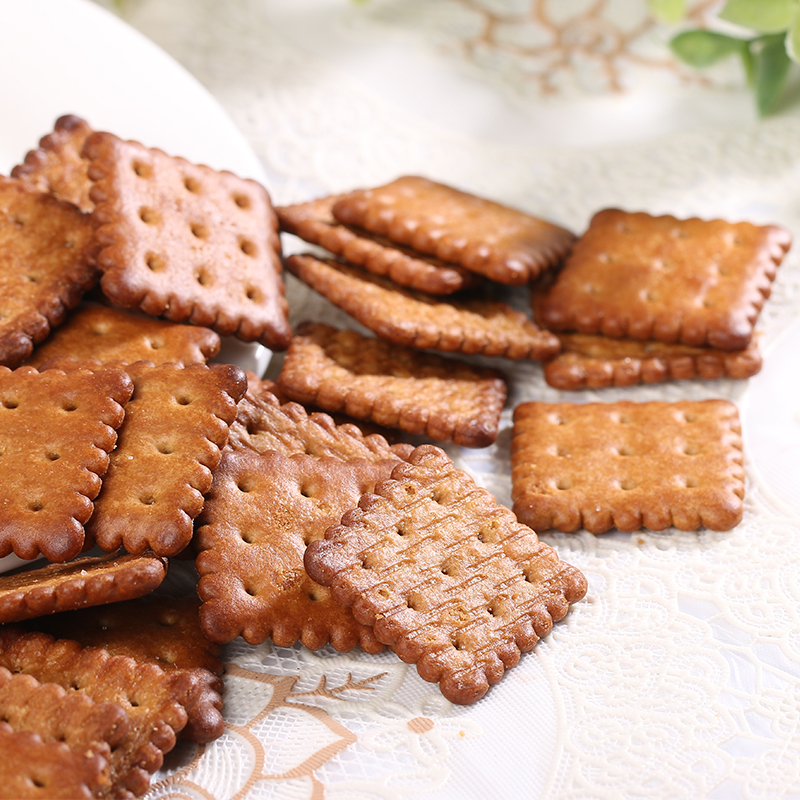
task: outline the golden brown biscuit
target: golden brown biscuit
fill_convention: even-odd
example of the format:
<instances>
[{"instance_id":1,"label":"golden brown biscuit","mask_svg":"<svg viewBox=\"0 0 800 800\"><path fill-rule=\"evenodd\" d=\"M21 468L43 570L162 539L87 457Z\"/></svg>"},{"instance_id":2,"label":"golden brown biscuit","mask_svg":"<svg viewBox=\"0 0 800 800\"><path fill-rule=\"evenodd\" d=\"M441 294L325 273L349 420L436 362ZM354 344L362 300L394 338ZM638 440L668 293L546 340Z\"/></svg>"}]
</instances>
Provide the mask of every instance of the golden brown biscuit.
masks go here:
<instances>
[{"instance_id":1,"label":"golden brown biscuit","mask_svg":"<svg viewBox=\"0 0 800 800\"><path fill-rule=\"evenodd\" d=\"M35 349L24 364L37 367L51 358L68 357L78 360L92 359L102 363L115 362L129 364L144 359L158 364L170 362L187 366L196 363L205 363L219 353L220 339L217 333L206 327L172 323L140 313L83 301L69 316L66 321Z\"/></svg>"},{"instance_id":2,"label":"golden brown biscuit","mask_svg":"<svg viewBox=\"0 0 800 800\"><path fill-rule=\"evenodd\" d=\"M776 226L735 223L718 220L684 219L607 209L596 214L538 307L538 322L550 330L600 334L609 337L659 341L732 350L741 350L750 342L757 317L771 290L771 283L792 239L788 232Z\"/></svg>"},{"instance_id":3,"label":"golden brown biscuit","mask_svg":"<svg viewBox=\"0 0 800 800\"><path fill-rule=\"evenodd\" d=\"M344 514L340 525L329 528L323 540L309 544L304 561L309 576L330 588L336 601L351 609L358 622L374 626L375 637L392 648L403 661L416 664L421 678L438 683L445 698L462 705L476 702L518 662L520 654L531 649L587 590L584 575L564 562L527 527L518 523L510 511L498 505L487 491L481 489L438 448L424 444L393 470L391 479L378 483L374 493L363 495L357 508Z\"/></svg>"},{"instance_id":4,"label":"golden brown biscuit","mask_svg":"<svg viewBox=\"0 0 800 800\"><path fill-rule=\"evenodd\" d=\"M96 283L98 272L95 262L97 247L90 219L71 204L31 188L22 182L0 176L0 364L15 367L30 355L34 345L46 338L50 331L64 320L67 310L77 305L83 294Z\"/></svg>"},{"instance_id":5,"label":"golden brown biscuit","mask_svg":"<svg viewBox=\"0 0 800 800\"><path fill-rule=\"evenodd\" d=\"M601 533L612 528L627 532L641 529L662 530L666 528L728 530L739 523L743 515L744 473L740 422L735 404L725 400L570 404L526 402L515 409L512 449L512 494L514 512L521 521L541 531L553 528L567 532L583 528L592 533Z\"/></svg>"},{"instance_id":6,"label":"golden brown biscuit","mask_svg":"<svg viewBox=\"0 0 800 800\"><path fill-rule=\"evenodd\" d=\"M476 285L481 280L478 275L455 265L421 254L366 231L348 227L337 222L332 213L332 206L343 196L337 195L298 204L275 208L281 230L295 235L307 242L321 246L352 264L362 267L374 274L385 276L401 286L435 295L445 295Z\"/></svg>"},{"instance_id":7,"label":"golden brown biscuit","mask_svg":"<svg viewBox=\"0 0 800 800\"><path fill-rule=\"evenodd\" d=\"M743 350L727 351L713 348L626 339L615 339L587 334L563 333L558 335L563 351L543 365L545 379L549 385L564 390L591 389L697 378L707 380L724 378L745 379L759 372L763 363L756 337Z\"/></svg>"},{"instance_id":8,"label":"golden brown biscuit","mask_svg":"<svg viewBox=\"0 0 800 800\"><path fill-rule=\"evenodd\" d=\"M322 260L310 255L291 255L286 262L287 269L329 300L382 338L396 345L441 351L504 357L512 359L540 359L552 357L560 348L557 338L551 333L540 329L525 315L511 308L508 304L479 297L449 302L396 287L387 280L334 260Z\"/></svg>"},{"instance_id":9,"label":"golden brown biscuit","mask_svg":"<svg viewBox=\"0 0 800 800\"><path fill-rule=\"evenodd\" d=\"M90 195L96 206L91 218L99 226L95 234L102 247L97 261L104 273L100 285L115 305L139 309L155 316L209 327L223 335L234 335L245 341L257 341L274 349L285 349L291 337L284 291L276 217L266 190L256 182L188 162L134 142L125 142L108 133L94 133L85 141L84 154L90 159L89 176L95 182Z\"/></svg>"},{"instance_id":10,"label":"golden brown biscuit","mask_svg":"<svg viewBox=\"0 0 800 800\"><path fill-rule=\"evenodd\" d=\"M67 563L38 566L8 574L0 575L0 623L14 622L68 610L128 600L150 592L160 585L166 575L167 565L165 560L151 553L137 555L116 553L108 556L78 558Z\"/></svg>"},{"instance_id":11,"label":"golden brown biscuit","mask_svg":"<svg viewBox=\"0 0 800 800\"><path fill-rule=\"evenodd\" d=\"M344 224L360 227L420 252L434 255L443 261L456 263L467 269L505 284L522 285L537 277L541 272L559 263L569 250L575 238L570 231L534 216L417 176L404 176L384 186L351 192L340 199L333 206L333 216Z\"/></svg>"},{"instance_id":12,"label":"golden brown biscuit","mask_svg":"<svg viewBox=\"0 0 800 800\"><path fill-rule=\"evenodd\" d=\"M41 139L38 148L27 153L23 163L14 167L10 176L21 180L40 191L49 193L62 200L69 201L84 212L89 213L95 207L88 194L92 184L87 175L88 161L82 154L84 140L94 131L86 121L74 115L65 115L57 119L53 131Z\"/></svg>"},{"instance_id":13,"label":"golden brown biscuit","mask_svg":"<svg viewBox=\"0 0 800 800\"><path fill-rule=\"evenodd\" d=\"M466 363L391 345L383 340L365 337L352 330L341 330L319 323L304 323L298 327L283 364L279 379L280 388L291 400L317 406L328 412L343 412L353 417L400 429L408 433L424 435L439 441L451 441L467 447L485 447L495 441L507 390L503 376L497 370L474 367Z\"/></svg>"},{"instance_id":14,"label":"golden brown biscuit","mask_svg":"<svg viewBox=\"0 0 800 800\"><path fill-rule=\"evenodd\" d=\"M227 642L241 635L249 644L258 644L270 637L279 646L288 647L298 642L315 651L329 643L338 651L348 651L357 645L371 654L383 649L368 626L361 625L331 599L329 590L308 579L302 562L306 544L321 538L328 527L338 523L343 512L356 505L362 493L373 489L376 482L388 476L399 460L395 457L377 460L316 457L303 454L288 456L272 450L262 454L243 447L227 447L197 527L196 540L200 551L196 563L199 578L198 593L203 602L200 614L204 632L214 641Z\"/></svg>"},{"instance_id":15,"label":"golden brown biscuit","mask_svg":"<svg viewBox=\"0 0 800 800\"><path fill-rule=\"evenodd\" d=\"M124 418L123 406L131 396L133 385L125 371L111 369L101 373L79 370L67 374L57 369L41 373L27 366L11 371L3 367L0 373L0 557L14 552L19 558L32 559L41 554L52 561L66 561L77 555L84 545L84 526L93 512L93 501L101 489L101 477L107 470L110 454L117 441L117 431Z\"/></svg>"}]
</instances>

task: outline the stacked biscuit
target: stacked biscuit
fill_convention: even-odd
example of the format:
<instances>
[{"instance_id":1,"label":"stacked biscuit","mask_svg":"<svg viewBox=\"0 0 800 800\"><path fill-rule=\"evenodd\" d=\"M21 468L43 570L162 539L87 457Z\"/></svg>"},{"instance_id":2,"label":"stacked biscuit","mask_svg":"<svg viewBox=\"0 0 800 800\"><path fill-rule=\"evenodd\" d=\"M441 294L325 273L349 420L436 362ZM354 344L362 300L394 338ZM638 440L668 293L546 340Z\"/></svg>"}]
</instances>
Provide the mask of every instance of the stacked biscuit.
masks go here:
<instances>
[{"instance_id":1,"label":"stacked biscuit","mask_svg":"<svg viewBox=\"0 0 800 800\"><path fill-rule=\"evenodd\" d=\"M206 743L223 733L220 646L234 638L376 652L388 646L455 703L474 703L586 593L586 580L432 445L395 444L286 398L430 438L479 448L494 441L507 387L500 372L418 349L536 359L556 351L557 339L505 304L476 297L434 303L431 298L484 281L475 269L517 285L558 262L574 237L558 227L458 193L453 208L469 230L483 224L504 239L486 251L461 244L457 231L442 239L468 266L456 266L371 239L347 248L409 287L390 297L402 312L389 323L389 341L308 322L292 339L284 293L277 215L263 187L92 129L84 120L64 116L9 178L0 178L0 271L6 288L0 314L0 554L48 560L0 577L0 735L4 749L0 772L10 796L132 797L142 795L177 738ZM325 282L345 298L355 285L362 317L369 319L371 302L396 283L310 257L295 257L289 268ZM230 365L209 363L219 352L221 334L289 351L279 386ZM195 559L200 580L190 597L178 597L167 573L186 554ZM508 239L514 256L498 256Z\"/></svg>"}]
</instances>

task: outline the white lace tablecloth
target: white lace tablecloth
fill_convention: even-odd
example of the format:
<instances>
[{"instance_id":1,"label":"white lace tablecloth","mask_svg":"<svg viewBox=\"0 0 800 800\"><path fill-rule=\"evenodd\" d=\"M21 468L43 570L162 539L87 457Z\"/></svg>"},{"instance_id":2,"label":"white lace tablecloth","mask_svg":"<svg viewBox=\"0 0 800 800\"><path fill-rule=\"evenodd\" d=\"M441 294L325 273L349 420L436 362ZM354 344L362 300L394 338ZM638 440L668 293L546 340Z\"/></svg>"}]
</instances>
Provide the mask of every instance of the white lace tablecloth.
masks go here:
<instances>
[{"instance_id":1,"label":"white lace tablecloth","mask_svg":"<svg viewBox=\"0 0 800 800\"><path fill-rule=\"evenodd\" d=\"M226 649L226 735L201 751L185 746L174 753L152 796L176 798L476 799L493 798L800 798L800 593L800 329L792 323L800 307L800 265L791 251L761 317L765 371L748 382L689 382L567 395L545 386L538 364L505 364L511 393L497 444L484 451L448 451L503 503L510 504L509 449L512 406L524 401L731 397L743 412L748 483L744 521L731 532L541 535L589 577L589 595L475 707L455 708L390 653L376 656L233 644ZM245 0L125 0L121 16L184 64L226 108L264 164L275 202L290 202L419 173L525 209L582 231L593 212L604 207L777 223L800 232L800 107L758 122L734 64L701 81L670 63L664 45L668 32L647 20L642 2L535 2L531 0ZM352 325L345 316L288 277L293 322L310 317ZM710 3L693 3L697 16Z\"/></svg>"}]
</instances>

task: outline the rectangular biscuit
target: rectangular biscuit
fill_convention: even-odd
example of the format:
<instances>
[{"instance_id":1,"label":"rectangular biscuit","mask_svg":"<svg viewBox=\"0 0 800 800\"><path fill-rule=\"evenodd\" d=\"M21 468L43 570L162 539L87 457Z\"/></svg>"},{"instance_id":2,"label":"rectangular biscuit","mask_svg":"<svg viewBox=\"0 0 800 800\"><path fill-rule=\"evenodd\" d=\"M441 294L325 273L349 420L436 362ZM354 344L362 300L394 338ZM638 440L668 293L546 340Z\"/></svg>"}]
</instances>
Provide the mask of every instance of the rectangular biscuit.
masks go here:
<instances>
[{"instance_id":1,"label":"rectangular biscuit","mask_svg":"<svg viewBox=\"0 0 800 800\"><path fill-rule=\"evenodd\" d=\"M451 262L501 283L516 285L524 285L561 261L573 244L575 237L569 230L535 216L428 179L416 176L404 176L384 186L354 191L337 200L332 209L333 216L344 224L362 228L423 253L431 254L446 262Z\"/></svg>"},{"instance_id":2,"label":"rectangular biscuit","mask_svg":"<svg viewBox=\"0 0 800 800\"><path fill-rule=\"evenodd\" d=\"M504 378L497 370L472 366L463 362L396 346L379 339L365 337L352 330L341 330L319 323L303 323L296 328L295 335L283 363L278 382L281 389L291 400L319 407L327 412L343 412L351 416L441 441L451 441L467 447L485 447L495 441L507 390Z\"/></svg>"},{"instance_id":3,"label":"rectangular biscuit","mask_svg":"<svg viewBox=\"0 0 800 800\"><path fill-rule=\"evenodd\" d=\"M719 348L723 350L742 350L750 342L755 324L777 270L792 240L788 232L776 226L732 223L721 220L684 219L607 209L596 213L537 309L537 320L552 331L564 331Z\"/></svg>"},{"instance_id":4,"label":"rectangular biscuit","mask_svg":"<svg viewBox=\"0 0 800 800\"><path fill-rule=\"evenodd\" d=\"M744 478L741 431L737 407L726 399L705 401L588 403L584 404L527 402L515 408L512 447L512 495L514 512L521 521L541 531L552 529L568 532L583 528L592 533L601 533L613 528L623 531L666 528L727 530L740 523L743 512Z\"/></svg>"}]
</instances>

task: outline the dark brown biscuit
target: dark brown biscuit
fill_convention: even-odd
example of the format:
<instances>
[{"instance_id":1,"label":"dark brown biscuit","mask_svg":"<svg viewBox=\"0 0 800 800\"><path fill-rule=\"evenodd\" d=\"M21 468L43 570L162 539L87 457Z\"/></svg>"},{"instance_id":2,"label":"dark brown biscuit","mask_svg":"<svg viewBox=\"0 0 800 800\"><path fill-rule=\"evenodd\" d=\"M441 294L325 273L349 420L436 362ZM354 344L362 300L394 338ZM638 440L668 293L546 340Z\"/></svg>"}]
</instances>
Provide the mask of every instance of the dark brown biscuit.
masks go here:
<instances>
[{"instance_id":1,"label":"dark brown biscuit","mask_svg":"<svg viewBox=\"0 0 800 800\"><path fill-rule=\"evenodd\" d=\"M537 317L542 325L554 331L574 331L611 337L651 340L731 350L741 350L750 342L757 317L771 290L771 283L792 239L788 232L778 227L726 222L721 220L685 219L608 209L597 213L539 306Z\"/></svg>"},{"instance_id":2,"label":"dark brown biscuit","mask_svg":"<svg viewBox=\"0 0 800 800\"><path fill-rule=\"evenodd\" d=\"M466 447L485 447L495 441L507 390L503 376L496 370L477 368L462 362L391 345L383 340L365 337L352 330L341 330L319 323L304 323L298 327L283 364L279 379L280 388L294 401L317 406L328 412L339 412L441 441L453 441Z\"/></svg>"},{"instance_id":3,"label":"dark brown biscuit","mask_svg":"<svg viewBox=\"0 0 800 800\"><path fill-rule=\"evenodd\" d=\"M26 364L37 367L51 358L68 357L78 360L92 359L103 363L116 362L128 364L144 359L158 364L170 362L187 366L196 363L204 363L216 356L220 348L220 339L217 333L206 327L172 323L139 313L84 301L48 339L34 349Z\"/></svg>"},{"instance_id":4,"label":"dark brown biscuit","mask_svg":"<svg viewBox=\"0 0 800 800\"><path fill-rule=\"evenodd\" d=\"M615 339L587 334L563 334L557 335L562 345L562 352L542 366L548 385L564 390L592 389L698 378L708 380L725 378L744 379L760 372L762 359L755 337L743 350L728 351L705 347L693 347L686 345L625 339Z\"/></svg>"},{"instance_id":5,"label":"dark brown biscuit","mask_svg":"<svg viewBox=\"0 0 800 800\"><path fill-rule=\"evenodd\" d=\"M49 193L62 200L68 201L87 213L93 210L94 204L88 195L92 184L87 175L88 161L82 154L84 140L94 131L86 121L74 115L65 115L57 119L53 131L41 139L38 148L27 153L23 163L12 168L11 176L21 180L40 191Z\"/></svg>"},{"instance_id":6,"label":"dark brown biscuit","mask_svg":"<svg viewBox=\"0 0 800 800\"><path fill-rule=\"evenodd\" d=\"M120 429L118 446L111 455L109 467L86 530L103 550L114 551L123 545L129 552L139 553L149 549L160 555L172 557L184 549L191 539L194 519L202 508L205 494L211 486L213 471L219 462L221 449L226 444L230 425L236 417L237 404L246 390L246 379L242 370L230 365L194 365L182 368L174 364L155 365L150 362L139 362L125 367L134 384L134 393L125 410L125 421Z\"/></svg>"},{"instance_id":7,"label":"dark brown biscuit","mask_svg":"<svg viewBox=\"0 0 800 800\"><path fill-rule=\"evenodd\" d=\"M75 307L84 293L96 283L98 272L95 262L97 247L90 219L71 204L31 188L20 181L0 176L0 333L0 363L14 368L30 355L34 345L46 338L52 328L62 323L68 309Z\"/></svg>"},{"instance_id":8,"label":"dark brown biscuit","mask_svg":"<svg viewBox=\"0 0 800 800\"><path fill-rule=\"evenodd\" d=\"M307 242L321 246L352 264L362 267L372 273L387 277L398 285L435 295L446 295L475 285L481 280L478 275L455 265L421 254L366 231L354 229L338 223L332 215L332 206L343 196L337 195L294 205L276 208L281 230L294 234Z\"/></svg>"},{"instance_id":9,"label":"dark brown biscuit","mask_svg":"<svg viewBox=\"0 0 800 800\"><path fill-rule=\"evenodd\" d=\"M741 432L737 407L726 400L570 404L524 403L515 409L512 451L512 495L517 518L541 531L554 528L566 532L584 528L594 534L614 528L624 531L666 528L728 530L739 523L743 513L744 477Z\"/></svg>"},{"instance_id":10,"label":"dark brown biscuit","mask_svg":"<svg viewBox=\"0 0 800 800\"><path fill-rule=\"evenodd\" d=\"M77 555L84 545L84 526L93 512L93 502L101 487L101 477L107 470L110 453L117 441L117 430L124 420L123 406L131 396L133 385L127 373L110 368L102 373L80 370L67 374L57 369L40 373L27 366L13 371L0 367L0 536L0 556L13 553L26 560L42 555L52 561L66 561Z\"/></svg>"},{"instance_id":11,"label":"dark brown biscuit","mask_svg":"<svg viewBox=\"0 0 800 800\"><path fill-rule=\"evenodd\" d=\"M289 456L273 451L261 454L242 447L226 449L198 525L196 536L199 553L196 563L201 578L197 589L202 600L201 619L204 631L213 641L228 642L240 635L250 644L258 644L270 637L277 645L287 647L299 642L314 651L329 643L338 651L348 651L357 645L372 654L383 649L368 627L360 624L332 600L329 590L308 579L302 562L306 544L321 538L328 527L339 522L344 511L355 506L363 492L372 490L376 482L388 476L399 459L372 460L317 457L300 454Z\"/></svg>"},{"instance_id":12,"label":"dark brown biscuit","mask_svg":"<svg viewBox=\"0 0 800 800\"><path fill-rule=\"evenodd\" d=\"M450 302L429 296L404 290L383 279L346 264L329 259L322 260L310 255L292 255L285 261L288 270L382 338L396 345L441 351L504 357L512 359L540 359L553 357L560 349L559 340L551 333L540 329L527 317L504 303L479 297Z\"/></svg>"},{"instance_id":13,"label":"dark brown biscuit","mask_svg":"<svg viewBox=\"0 0 800 800\"><path fill-rule=\"evenodd\" d=\"M587 590L584 575L562 561L525 526L454 465L440 449L427 445L416 448L407 461L395 467L391 479L378 484L374 493L363 495L357 508L344 514L340 525L328 529L324 540L310 544L305 555L306 570L315 581L331 587L334 600L352 609L356 620L374 627L376 637L393 649L404 662L415 663L422 679L438 683L444 696L459 705L476 702L546 633Z\"/></svg>"},{"instance_id":14,"label":"dark brown biscuit","mask_svg":"<svg viewBox=\"0 0 800 800\"><path fill-rule=\"evenodd\" d=\"M0 576L0 623L15 622L67 610L131 599L153 591L165 578L167 566L165 560L152 554L146 553L140 555L120 554L97 557L82 557L67 563L40 566Z\"/></svg>"},{"instance_id":15,"label":"dark brown biscuit","mask_svg":"<svg viewBox=\"0 0 800 800\"><path fill-rule=\"evenodd\" d=\"M575 236L565 229L528 214L417 176L404 176L382 187L351 192L340 199L333 206L333 216L344 224L357 226L424 253L432 254L444 261L456 263L467 269L505 284L522 285L537 277L541 272L559 263L572 246Z\"/></svg>"},{"instance_id":16,"label":"dark brown biscuit","mask_svg":"<svg viewBox=\"0 0 800 800\"><path fill-rule=\"evenodd\" d=\"M96 206L92 216L98 227L96 235L103 248L97 260L104 273L101 283L104 292L115 304L179 322L208 326L223 335L234 335L246 341L257 341L274 349L285 349L291 337L283 285L277 220L267 191L255 181L241 179L227 172L219 172L105 133L94 133L85 141L84 152L90 159L89 176L95 182L90 195Z\"/></svg>"}]
</instances>

